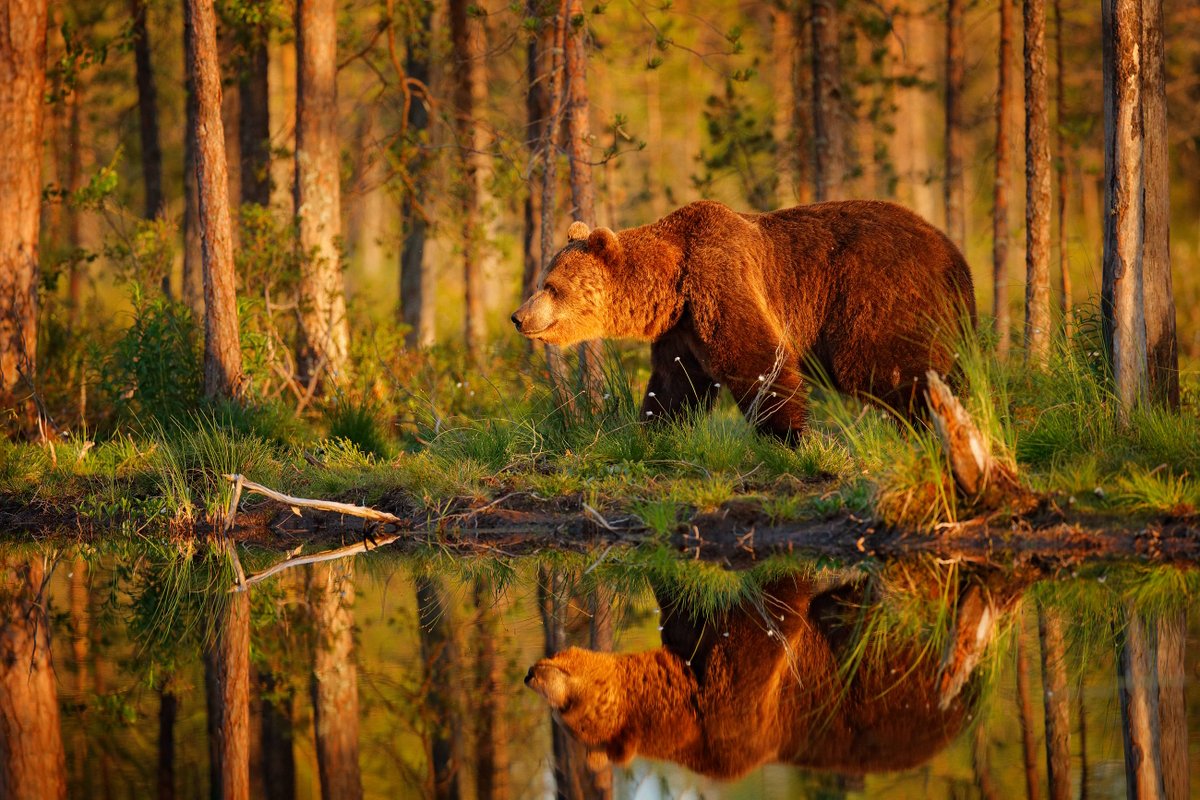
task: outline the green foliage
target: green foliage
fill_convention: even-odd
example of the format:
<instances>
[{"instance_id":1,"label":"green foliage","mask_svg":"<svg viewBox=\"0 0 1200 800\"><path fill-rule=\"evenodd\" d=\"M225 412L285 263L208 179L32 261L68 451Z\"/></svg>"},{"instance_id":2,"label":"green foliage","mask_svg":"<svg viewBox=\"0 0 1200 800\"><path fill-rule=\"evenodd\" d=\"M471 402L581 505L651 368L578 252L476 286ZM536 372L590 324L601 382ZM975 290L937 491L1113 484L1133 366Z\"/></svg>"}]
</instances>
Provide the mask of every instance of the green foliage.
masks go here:
<instances>
[{"instance_id":1,"label":"green foliage","mask_svg":"<svg viewBox=\"0 0 1200 800\"><path fill-rule=\"evenodd\" d=\"M777 145L772 134L770 116L759 114L738 90L737 83L733 79L726 81L724 95L712 95L707 99L703 113L712 149L701 151L699 160L705 172L691 180L702 196L709 196L716 181L728 175L736 178L747 201L754 210L767 211L776 208L779 177L774 161Z\"/></svg>"},{"instance_id":2,"label":"green foliage","mask_svg":"<svg viewBox=\"0 0 1200 800\"><path fill-rule=\"evenodd\" d=\"M351 442L364 453L380 458L388 458L394 451L394 446L383 426L383 412L380 405L366 398L352 398L339 393L326 408L324 414L329 438Z\"/></svg>"}]
</instances>

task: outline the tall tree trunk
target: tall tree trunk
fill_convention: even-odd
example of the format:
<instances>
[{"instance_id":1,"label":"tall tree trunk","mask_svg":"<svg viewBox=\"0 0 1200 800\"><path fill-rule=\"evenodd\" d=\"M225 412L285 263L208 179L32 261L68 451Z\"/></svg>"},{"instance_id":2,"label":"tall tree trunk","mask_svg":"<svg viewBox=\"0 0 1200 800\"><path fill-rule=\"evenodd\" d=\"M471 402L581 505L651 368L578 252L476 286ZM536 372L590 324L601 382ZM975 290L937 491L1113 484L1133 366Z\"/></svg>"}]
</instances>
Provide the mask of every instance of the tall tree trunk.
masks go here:
<instances>
[{"instance_id":1,"label":"tall tree trunk","mask_svg":"<svg viewBox=\"0 0 1200 800\"><path fill-rule=\"evenodd\" d=\"M347 367L350 333L346 309L341 261L337 240L341 232L336 77L336 3L332 0L298 0L296 4L297 80L295 171L294 192L300 251L302 255L299 289L299 339L297 359L298 377L304 384L319 379L322 374L341 383Z\"/></svg>"},{"instance_id":2,"label":"tall tree trunk","mask_svg":"<svg viewBox=\"0 0 1200 800\"><path fill-rule=\"evenodd\" d=\"M158 725L157 780L157 800L172 800L176 797L175 786L175 740L174 731L179 705L178 697L169 686L163 686L158 689L159 705Z\"/></svg>"},{"instance_id":3,"label":"tall tree trunk","mask_svg":"<svg viewBox=\"0 0 1200 800\"><path fill-rule=\"evenodd\" d=\"M1029 657L1025 626L1019 623L1017 633L1017 645L1016 684L1019 706L1019 716L1022 740L1023 758L1027 800L1038 800L1040 795L1033 707L1030 694Z\"/></svg>"},{"instance_id":4,"label":"tall tree trunk","mask_svg":"<svg viewBox=\"0 0 1200 800\"><path fill-rule=\"evenodd\" d=\"M184 239L181 281L181 296L197 320L204 318L205 310L203 279L203 249L201 243L199 192L196 173L198 116L198 101L191 53L194 47L194 33L190 16L184 13L183 36L185 65L184 194L183 239Z\"/></svg>"},{"instance_id":5,"label":"tall tree trunk","mask_svg":"<svg viewBox=\"0 0 1200 800\"><path fill-rule=\"evenodd\" d=\"M947 234L960 249L966 247L963 166L964 132L963 127L963 101L965 62L964 45L964 0L948 0L946 28L945 153L945 177L944 190Z\"/></svg>"},{"instance_id":6,"label":"tall tree trunk","mask_svg":"<svg viewBox=\"0 0 1200 800\"><path fill-rule=\"evenodd\" d=\"M1167 130L1166 76L1162 0L1142 0L1142 123L1143 127L1144 229L1143 276L1148 377L1151 397L1157 402L1176 409L1179 404L1179 385L1175 306L1173 295L1169 234L1170 210L1170 170Z\"/></svg>"},{"instance_id":7,"label":"tall tree trunk","mask_svg":"<svg viewBox=\"0 0 1200 800\"><path fill-rule=\"evenodd\" d=\"M1054 800L1069 800L1071 791L1070 760L1070 700L1066 672L1066 655L1062 619L1058 612L1039 608L1039 635L1041 646L1041 657L1046 736L1046 750L1049 786L1049 796Z\"/></svg>"},{"instance_id":8,"label":"tall tree trunk","mask_svg":"<svg viewBox=\"0 0 1200 800\"><path fill-rule=\"evenodd\" d=\"M41 557L31 557L21 560L0 556L0 797L16 800L47 800L67 797L67 778L54 670L51 658L47 604L43 594L46 576ZM20 31L12 23L17 17L0 15L0 46L22 44L10 36ZM46 17L42 8L42 27ZM10 87L0 86L1 93ZM38 9L25 9L35 14Z\"/></svg>"},{"instance_id":9,"label":"tall tree trunk","mask_svg":"<svg viewBox=\"0 0 1200 800\"><path fill-rule=\"evenodd\" d=\"M567 124L570 182L574 211L573 218L584 222L591 228L596 226L595 195L591 159L590 109L587 75L587 27L582 0L568 0L565 60L567 88ZM579 355L581 384L594 402L603 391L602 349L599 341L589 341L579 345Z\"/></svg>"},{"instance_id":10,"label":"tall tree trunk","mask_svg":"<svg viewBox=\"0 0 1200 800\"><path fill-rule=\"evenodd\" d=\"M1026 136L1026 252L1025 339L1027 364L1044 369L1049 359L1051 338L1049 273L1050 255L1050 216L1051 192L1045 34L1046 21L1045 0L1024 0L1024 28Z\"/></svg>"},{"instance_id":11,"label":"tall tree trunk","mask_svg":"<svg viewBox=\"0 0 1200 800\"><path fill-rule=\"evenodd\" d=\"M1164 612L1157 622L1157 673L1161 767L1165 796L1169 800L1179 800L1190 797L1190 775L1186 699L1185 689L1187 680L1186 657L1187 629L1187 606Z\"/></svg>"},{"instance_id":12,"label":"tall tree trunk","mask_svg":"<svg viewBox=\"0 0 1200 800\"><path fill-rule=\"evenodd\" d=\"M425 683L429 688L425 695L427 723L432 728L427 743L431 795L439 800L453 800L460 796L459 771L462 765L462 746L461 715L454 701L454 682L459 679L460 656L444 598L445 591L439 580L422 576L415 581L422 662L425 668Z\"/></svg>"},{"instance_id":13,"label":"tall tree trunk","mask_svg":"<svg viewBox=\"0 0 1200 800\"><path fill-rule=\"evenodd\" d=\"M780 176L780 185L787 188L783 199L794 201L796 197L795 163L798 143L797 132L794 125L796 58L797 51L796 14L791 4L771 5L771 85L774 104L772 127L773 136L777 149L776 167Z\"/></svg>"},{"instance_id":14,"label":"tall tree trunk","mask_svg":"<svg viewBox=\"0 0 1200 800\"><path fill-rule=\"evenodd\" d=\"M157 95L151 61L151 48L147 26L147 0L130 0L132 19L132 35L135 58L143 177L145 200L145 218L152 219L162 214L165 204L162 186L162 156L159 136ZM164 278L164 290L169 291L169 279Z\"/></svg>"},{"instance_id":15,"label":"tall tree trunk","mask_svg":"<svg viewBox=\"0 0 1200 800\"><path fill-rule=\"evenodd\" d=\"M451 0L449 7L451 34L454 53L455 77L454 99L456 130L461 157L462 183L462 208L464 302L464 338L468 360L478 365L485 338L484 297L485 264L487 243L483 234L483 218L489 211L485 203L490 166L487 150L490 146L487 130L478 117L484 113L486 100L486 33L482 19L468 8L467 0Z\"/></svg>"},{"instance_id":16,"label":"tall tree trunk","mask_svg":"<svg viewBox=\"0 0 1200 800\"><path fill-rule=\"evenodd\" d=\"M937 114L936 101L928 85L932 77L923 70L936 48L936 36L927 3L916 0L899 0L894 21L896 32L888 37L889 59L894 82L895 116L901 122L895 126L892 151L896 161L899 200L908 204L925 219L934 220L937 205L935 187L932 179L933 165L932 150L929 145L936 135L933 122Z\"/></svg>"},{"instance_id":17,"label":"tall tree trunk","mask_svg":"<svg viewBox=\"0 0 1200 800\"><path fill-rule=\"evenodd\" d=\"M436 339L432 281L429 274L431 266L426 264L424 256L427 231L426 212L421 204L430 183L429 162L422 149L427 146L424 138L429 128L429 99L424 92L413 92L407 112L408 141L413 150L406 167L412 185L404 193L401 212L404 229L404 237L400 259L400 302L401 320L408 328L406 343L408 347L430 347ZM428 88L430 82L430 52L432 32L432 5L422 4L418 19L419 31L409 33L405 68L408 78Z\"/></svg>"},{"instance_id":18,"label":"tall tree trunk","mask_svg":"<svg viewBox=\"0 0 1200 800\"><path fill-rule=\"evenodd\" d=\"M45 0L9 0L0 16L0 121L0 180L5 196L0 212L0 407L16 407L15 395L33 379L36 368L38 310L39 234L41 203L41 174L46 48L47 9Z\"/></svg>"},{"instance_id":19,"label":"tall tree trunk","mask_svg":"<svg viewBox=\"0 0 1200 800\"><path fill-rule=\"evenodd\" d=\"M1158 742L1158 709L1159 699L1154 660L1153 643L1144 618L1130 606L1125 609L1125 628L1120 638L1120 649L1118 661L1118 688L1122 721L1126 772L1127 796L1133 800L1153 800L1164 797Z\"/></svg>"},{"instance_id":20,"label":"tall tree trunk","mask_svg":"<svg viewBox=\"0 0 1200 800\"><path fill-rule=\"evenodd\" d=\"M191 27L188 73L194 82L196 105L195 127L191 130L195 141L195 165L204 285L205 323L204 373L206 397L233 397L241 392L242 366L237 315L235 283L224 130L221 114L221 90L216 37L216 23L212 0L186 0L185 12Z\"/></svg>"},{"instance_id":21,"label":"tall tree trunk","mask_svg":"<svg viewBox=\"0 0 1200 800\"><path fill-rule=\"evenodd\" d=\"M1058 269L1060 277L1060 311L1066 333L1070 332L1070 315L1072 304L1072 294L1068 252L1067 217L1068 183L1068 155L1064 144L1065 116L1064 28L1060 0L1053 0L1053 13L1055 21L1055 77L1056 83L1055 100L1056 110L1055 141L1057 188L1057 203L1056 207L1058 250Z\"/></svg>"},{"instance_id":22,"label":"tall tree trunk","mask_svg":"<svg viewBox=\"0 0 1200 800\"><path fill-rule=\"evenodd\" d=\"M260 21L251 24L245 34L245 54L238 73L239 121L240 186L242 203L271 206L271 143L269 101L269 29L265 18L269 11L267 0L252 0L254 10L261 15Z\"/></svg>"},{"instance_id":23,"label":"tall tree trunk","mask_svg":"<svg viewBox=\"0 0 1200 800\"><path fill-rule=\"evenodd\" d=\"M505 665L500 646L504 635L502 617L507 604L503 596L490 581L479 579L474 586L474 601L479 617L476 627L476 684L480 707L477 714L476 741L476 794L480 800L506 800L513 795L510 779L510 730L507 718L507 694Z\"/></svg>"},{"instance_id":24,"label":"tall tree trunk","mask_svg":"<svg viewBox=\"0 0 1200 800\"><path fill-rule=\"evenodd\" d=\"M841 105L843 95L840 58L840 36L837 0L813 0L812 6L813 134L813 175L814 199L818 202L841 198L846 175L845 152L846 133Z\"/></svg>"},{"instance_id":25,"label":"tall tree trunk","mask_svg":"<svg viewBox=\"0 0 1200 800\"><path fill-rule=\"evenodd\" d=\"M73 192L83 188L83 176L85 169L85 148L84 143L87 139L85 116L82 111L83 103L82 95L84 90L82 82L78 82L68 101L68 140L66 188ZM82 307L82 297L86 271L86 262L78 258L72 258L69 265L67 310L69 329L74 330ZM79 208L68 208L67 213L67 235L68 245L72 252L77 253L84 247L84 210Z\"/></svg>"},{"instance_id":26,"label":"tall tree trunk","mask_svg":"<svg viewBox=\"0 0 1200 800\"><path fill-rule=\"evenodd\" d=\"M314 565L309 574L308 598L313 622L314 647L311 689L314 725L314 736L322 798L329 800L361 800L363 793L359 761L359 704L356 662L353 643L353 607L355 592L350 561Z\"/></svg>"},{"instance_id":27,"label":"tall tree trunk","mask_svg":"<svg viewBox=\"0 0 1200 800\"><path fill-rule=\"evenodd\" d=\"M1142 62L1142 0L1104 0L1102 4L1105 144L1105 222L1102 300L1106 349L1111 360L1116 391L1123 413L1147 397L1148 373L1143 286L1143 143L1144 127L1141 108Z\"/></svg>"},{"instance_id":28,"label":"tall tree trunk","mask_svg":"<svg viewBox=\"0 0 1200 800\"><path fill-rule=\"evenodd\" d=\"M263 781L269 800L292 800L296 797L294 743L294 697L290 688L286 688L284 681L272 671L265 671L259 674L262 689L260 738L261 744Z\"/></svg>"},{"instance_id":29,"label":"tall tree trunk","mask_svg":"<svg viewBox=\"0 0 1200 800\"><path fill-rule=\"evenodd\" d=\"M545 117L540 148L543 158L540 210L540 239L541 273L546 272L556 252L554 232L557 207L558 171L558 135L561 128L564 109L564 64L567 0L550 0L558 3L553 14L540 19L541 28L539 32L540 78L546 89ZM547 345L545 349L551 382L558 394L558 402L570 406L572 400L561 384L566 375L564 360L558 346Z\"/></svg>"},{"instance_id":30,"label":"tall tree trunk","mask_svg":"<svg viewBox=\"0 0 1200 800\"><path fill-rule=\"evenodd\" d=\"M214 798L225 800L248 800L250 795L249 774L250 731L249 716L250 622L250 596L248 592L238 592L228 595L226 607L221 610L215 624L212 639L205 648L204 657L210 755L210 774Z\"/></svg>"},{"instance_id":31,"label":"tall tree trunk","mask_svg":"<svg viewBox=\"0 0 1200 800\"><path fill-rule=\"evenodd\" d=\"M1009 131L1012 125L1012 93L1010 85L1013 55L1013 11L1012 0L999 0L1000 23L999 29L998 88L996 102L996 136L993 221L993 314L998 338L997 355L1002 359L1007 358L1010 347L1010 316L1008 290L1010 276L1008 262L1009 236L1009 202L1011 173Z\"/></svg>"},{"instance_id":32,"label":"tall tree trunk","mask_svg":"<svg viewBox=\"0 0 1200 800\"><path fill-rule=\"evenodd\" d=\"M545 56L540 49L543 38L540 33L530 34L526 47L526 147L530 163L528 189L524 204L523 245L522 302L535 292L543 261L539 249L541 242L541 216L540 211L541 189L541 176L536 166L543 143L543 130L546 124L547 90L541 69ZM541 9L541 0L526 0L526 17L540 21Z\"/></svg>"}]
</instances>

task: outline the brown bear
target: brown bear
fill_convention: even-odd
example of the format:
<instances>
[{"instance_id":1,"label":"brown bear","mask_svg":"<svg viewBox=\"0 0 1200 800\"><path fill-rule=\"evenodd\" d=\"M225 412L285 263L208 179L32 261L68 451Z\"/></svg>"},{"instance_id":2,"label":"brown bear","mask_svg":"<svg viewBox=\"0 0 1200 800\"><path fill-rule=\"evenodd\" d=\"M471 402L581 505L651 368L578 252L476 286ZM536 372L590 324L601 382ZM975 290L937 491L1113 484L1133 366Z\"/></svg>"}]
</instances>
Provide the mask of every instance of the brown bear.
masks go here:
<instances>
[{"instance_id":1,"label":"brown bear","mask_svg":"<svg viewBox=\"0 0 1200 800\"><path fill-rule=\"evenodd\" d=\"M642 409L644 417L669 418L710 407L722 385L728 388L749 420L763 430L788 439L806 428L805 378L821 377L840 391L875 401L908 416L921 410L926 370L949 374L955 365L951 339L964 321L973 326L975 309L971 273L961 253L945 235L903 206L879 201L828 202L759 214L738 214L719 202L701 201L683 207L654 223L617 232L573 222L568 233L569 243L554 257L536 291L511 317L519 333L560 347L599 337L650 340L652 371Z\"/></svg>"},{"instance_id":2,"label":"brown bear","mask_svg":"<svg viewBox=\"0 0 1200 800\"><path fill-rule=\"evenodd\" d=\"M549 702L557 718L588 750L588 764L627 763L635 756L675 762L710 778L731 779L767 762L784 762L811 769L850 774L908 769L927 761L952 741L970 718L978 692L972 673L993 638L1000 619L1019 599L1021 586L987 589L974 583L961 594L954 616L955 624L941 664L913 634L888 634L865 650L856 649L872 595L862 582L823 587L808 579L786 578L766 587L761 602L751 601L706 621L662 595L662 647L645 653L617 654L570 648L534 664L524 681Z\"/></svg>"}]
</instances>

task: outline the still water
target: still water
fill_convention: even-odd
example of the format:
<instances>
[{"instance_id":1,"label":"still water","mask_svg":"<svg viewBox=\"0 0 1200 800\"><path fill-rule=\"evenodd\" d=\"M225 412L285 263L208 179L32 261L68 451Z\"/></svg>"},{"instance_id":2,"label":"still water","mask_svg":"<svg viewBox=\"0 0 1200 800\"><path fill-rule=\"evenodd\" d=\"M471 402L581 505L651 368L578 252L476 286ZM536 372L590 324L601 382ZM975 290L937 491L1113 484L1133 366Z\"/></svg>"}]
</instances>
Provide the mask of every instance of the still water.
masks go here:
<instances>
[{"instance_id":1,"label":"still water","mask_svg":"<svg viewBox=\"0 0 1200 800\"><path fill-rule=\"evenodd\" d=\"M225 561L182 544L122 552L0 548L0 796L108 798L575 797L665 798L850 797L925 798L1122 797L1133 780L1143 796L1183 797L1200 784L1200 730L1195 615L1188 610L1200 582L1189 569L1094 563L1057 576L930 562L878 564L850 570L792 560L737 575L700 562L640 563L616 554L604 560L413 558L382 553L291 569L242 593L229 593L232 572Z\"/></svg>"}]
</instances>

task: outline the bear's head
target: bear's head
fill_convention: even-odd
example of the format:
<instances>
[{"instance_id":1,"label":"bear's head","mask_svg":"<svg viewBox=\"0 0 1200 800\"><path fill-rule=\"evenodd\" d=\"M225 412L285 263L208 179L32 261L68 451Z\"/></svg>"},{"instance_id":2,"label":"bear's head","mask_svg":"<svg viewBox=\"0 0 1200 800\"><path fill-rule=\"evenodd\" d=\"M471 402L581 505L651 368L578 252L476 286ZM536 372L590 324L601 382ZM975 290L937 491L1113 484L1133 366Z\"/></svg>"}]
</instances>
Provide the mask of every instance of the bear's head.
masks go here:
<instances>
[{"instance_id":1,"label":"bear's head","mask_svg":"<svg viewBox=\"0 0 1200 800\"><path fill-rule=\"evenodd\" d=\"M609 761L619 764L627 763L634 755L632 744L626 740L629 713L627 699L629 690L620 667L622 657L616 654L590 651L571 646L549 658L538 661L526 674L525 683L547 701L560 721L589 751L589 764L600 766Z\"/></svg>"},{"instance_id":2,"label":"bear's head","mask_svg":"<svg viewBox=\"0 0 1200 800\"><path fill-rule=\"evenodd\" d=\"M511 319L519 332L529 338L560 346L566 346L608 335L607 318L614 272L622 257L620 241L612 230L602 227L590 231L585 223L575 221L568 230L568 244L554 258L539 283L537 291L511 315Z\"/></svg>"}]
</instances>

